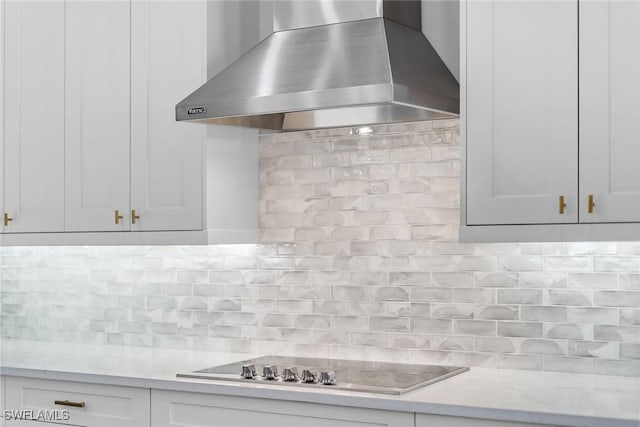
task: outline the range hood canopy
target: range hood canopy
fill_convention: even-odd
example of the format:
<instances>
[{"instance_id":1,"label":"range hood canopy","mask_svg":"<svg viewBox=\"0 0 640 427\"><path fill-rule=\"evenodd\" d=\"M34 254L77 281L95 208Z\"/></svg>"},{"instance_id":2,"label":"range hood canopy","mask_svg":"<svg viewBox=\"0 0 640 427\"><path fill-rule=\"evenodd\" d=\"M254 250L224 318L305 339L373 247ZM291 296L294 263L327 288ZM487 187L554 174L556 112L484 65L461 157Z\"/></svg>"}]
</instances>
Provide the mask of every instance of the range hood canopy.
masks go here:
<instances>
[{"instance_id":1,"label":"range hood canopy","mask_svg":"<svg viewBox=\"0 0 640 427\"><path fill-rule=\"evenodd\" d=\"M294 1L275 1L274 6L274 33L182 101L176 107L176 119L278 130L297 130L366 125L457 117L459 112L459 87L456 80L421 31L421 0L298 0Z\"/></svg>"}]
</instances>

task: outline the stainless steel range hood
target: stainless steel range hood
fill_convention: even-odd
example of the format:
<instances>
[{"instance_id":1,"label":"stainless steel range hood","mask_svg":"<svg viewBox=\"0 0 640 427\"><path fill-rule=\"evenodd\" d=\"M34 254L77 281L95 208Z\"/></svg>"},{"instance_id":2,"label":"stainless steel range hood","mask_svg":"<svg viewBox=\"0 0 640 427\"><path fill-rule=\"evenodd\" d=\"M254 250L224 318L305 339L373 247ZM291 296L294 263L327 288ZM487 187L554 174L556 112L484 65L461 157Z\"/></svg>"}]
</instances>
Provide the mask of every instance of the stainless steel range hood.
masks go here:
<instances>
[{"instance_id":1,"label":"stainless steel range hood","mask_svg":"<svg viewBox=\"0 0 640 427\"><path fill-rule=\"evenodd\" d=\"M296 0L274 2L274 33L182 101L176 107L176 119L278 130L295 130L376 124L457 117L459 110L459 87L457 81L421 31L421 0Z\"/></svg>"}]
</instances>

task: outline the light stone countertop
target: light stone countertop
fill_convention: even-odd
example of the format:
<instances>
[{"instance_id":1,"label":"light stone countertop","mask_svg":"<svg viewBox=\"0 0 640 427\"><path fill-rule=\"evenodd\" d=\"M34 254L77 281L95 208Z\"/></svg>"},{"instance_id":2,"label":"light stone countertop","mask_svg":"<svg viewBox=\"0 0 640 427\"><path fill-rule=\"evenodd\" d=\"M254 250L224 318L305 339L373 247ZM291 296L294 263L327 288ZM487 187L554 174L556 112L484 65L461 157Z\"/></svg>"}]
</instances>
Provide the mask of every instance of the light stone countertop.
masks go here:
<instances>
[{"instance_id":1,"label":"light stone countertop","mask_svg":"<svg viewBox=\"0 0 640 427\"><path fill-rule=\"evenodd\" d=\"M250 358L259 355L162 349L6 340L2 340L0 373L4 375L183 391L296 401L443 415L448 415L547 424L559 426L640 427L640 379L608 376L473 368L468 372L424 388L399 396L381 395L333 390L328 391L285 386L277 386L175 378L177 372L186 372Z\"/></svg>"}]
</instances>

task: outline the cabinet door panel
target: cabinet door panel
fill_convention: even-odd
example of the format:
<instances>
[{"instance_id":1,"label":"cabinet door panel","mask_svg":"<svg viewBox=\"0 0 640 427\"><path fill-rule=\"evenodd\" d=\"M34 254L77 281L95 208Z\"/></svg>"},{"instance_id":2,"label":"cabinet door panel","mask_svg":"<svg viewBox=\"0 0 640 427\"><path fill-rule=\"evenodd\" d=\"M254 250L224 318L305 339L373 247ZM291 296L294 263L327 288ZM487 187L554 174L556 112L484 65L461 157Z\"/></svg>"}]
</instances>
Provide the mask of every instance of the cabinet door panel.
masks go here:
<instances>
[{"instance_id":1,"label":"cabinet door panel","mask_svg":"<svg viewBox=\"0 0 640 427\"><path fill-rule=\"evenodd\" d=\"M147 1L137 1L132 3L132 126L131 155L131 207L140 217L131 230L202 230L202 189L203 139L204 127L195 124L175 121L175 103L206 81L206 3L201 1L171 1L167 2Z\"/></svg>"},{"instance_id":2,"label":"cabinet door panel","mask_svg":"<svg viewBox=\"0 0 640 427\"><path fill-rule=\"evenodd\" d=\"M580 7L580 203L580 222L640 222L640 17L640 3L633 1L582 1ZM588 213L588 195L593 195L595 204L592 213Z\"/></svg>"},{"instance_id":3,"label":"cabinet door panel","mask_svg":"<svg viewBox=\"0 0 640 427\"><path fill-rule=\"evenodd\" d=\"M67 231L121 231L129 229L129 187L130 107L130 3L123 1L71 1L66 3L66 106L65 110L66 138L66 218L65 227ZM119 210L125 217L116 225L114 211Z\"/></svg>"},{"instance_id":4,"label":"cabinet door panel","mask_svg":"<svg viewBox=\"0 0 640 427\"><path fill-rule=\"evenodd\" d=\"M213 427L217 426L234 427L252 427L256 426L273 427L297 427L301 426L312 427L414 427L414 414L410 413L332 406L316 404L226 396L156 390L152 390L151 403L151 424L155 427Z\"/></svg>"},{"instance_id":5,"label":"cabinet door panel","mask_svg":"<svg viewBox=\"0 0 640 427\"><path fill-rule=\"evenodd\" d=\"M466 73L467 103L466 110L467 188L467 224L496 224L572 223L577 221L577 161L578 155L577 112L577 1L496 1L471 1L467 2ZM562 194L567 204L564 214L559 213L559 198Z\"/></svg>"},{"instance_id":6,"label":"cabinet door panel","mask_svg":"<svg viewBox=\"0 0 640 427\"><path fill-rule=\"evenodd\" d=\"M5 101L4 132L5 142L4 175L5 211L13 218L5 232L55 232L64 230L64 4L60 2L7 2L5 12Z\"/></svg>"}]
</instances>

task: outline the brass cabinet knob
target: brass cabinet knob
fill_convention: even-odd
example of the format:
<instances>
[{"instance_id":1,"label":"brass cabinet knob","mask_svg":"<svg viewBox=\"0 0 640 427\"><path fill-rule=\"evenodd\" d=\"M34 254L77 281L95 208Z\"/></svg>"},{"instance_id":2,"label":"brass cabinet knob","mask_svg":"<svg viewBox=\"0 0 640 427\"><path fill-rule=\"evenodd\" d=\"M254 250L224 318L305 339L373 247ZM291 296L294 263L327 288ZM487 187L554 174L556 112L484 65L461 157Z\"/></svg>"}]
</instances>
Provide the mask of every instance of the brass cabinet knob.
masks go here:
<instances>
[{"instance_id":1,"label":"brass cabinet knob","mask_svg":"<svg viewBox=\"0 0 640 427\"><path fill-rule=\"evenodd\" d=\"M590 194L589 196L588 194L588 213L591 214L594 212L594 208L595 204L594 200L594 196Z\"/></svg>"},{"instance_id":2,"label":"brass cabinet knob","mask_svg":"<svg viewBox=\"0 0 640 427\"><path fill-rule=\"evenodd\" d=\"M566 205L565 198L562 194L560 197L559 195L559 214L564 214L565 212Z\"/></svg>"},{"instance_id":3,"label":"brass cabinet knob","mask_svg":"<svg viewBox=\"0 0 640 427\"><path fill-rule=\"evenodd\" d=\"M115 224L118 225L123 218L122 214L121 216L119 210L115 210L115 216L114 214Z\"/></svg>"},{"instance_id":4,"label":"brass cabinet knob","mask_svg":"<svg viewBox=\"0 0 640 427\"><path fill-rule=\"evenodd\" d=\"M9 226L9 222L13 221L13 218L9 217L9 215L8 213L4 213L3 220L5 228Z\"/></svg>"}]
</instances>

